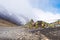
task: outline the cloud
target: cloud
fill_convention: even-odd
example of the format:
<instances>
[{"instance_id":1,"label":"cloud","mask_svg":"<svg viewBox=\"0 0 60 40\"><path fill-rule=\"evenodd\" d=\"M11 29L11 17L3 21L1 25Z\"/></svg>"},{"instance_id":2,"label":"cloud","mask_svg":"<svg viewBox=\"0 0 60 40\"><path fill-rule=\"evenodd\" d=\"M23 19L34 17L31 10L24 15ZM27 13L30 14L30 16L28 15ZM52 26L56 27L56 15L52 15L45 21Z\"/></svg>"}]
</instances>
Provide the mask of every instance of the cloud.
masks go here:
<instances>
[{"instance_id":1,"label":"cloud","mask_svg":"<svg viewBox=\"0 0 60 40\"><path fill-rule=\"evenodd\" d=\"M30 0L30 2L33 8L37 8L43 10L43 11L47 11L56 13L60 13L60 7L59 9L60 5L60 1L58 0Z\"/></svg>"},{"instance_id":2,"label":"cloud","mask_svg":"<svg viewBox=\"0 0 60 40\"><path fill-rule=\"evenodd\" d=\"M22 15L28 18L25 19L29 18L30 19L31 19L33 15L32 12L32 8L30 4L29 5L28 0L0 0L0 6L3 6L6 10L7 8L8 12L11 12L7 14L11 15L15 14L21 21L23 20L26 20L20 16ZM21 20L21 19L22 19L22 20Z\"/></svg>"},{"instance_id":3,"label":"cloud","mask_svg":"<svg viewBox=\"0 0 60 40\"><path fill-rule=\"evenodd\" d=\"M37 4L36 4L36 0L0 0L0 5L4 6L8 10L8 12L11 12L10 15L15 14L19 18L19 20L21 20L23 22L21 19L23 18L20 18L21 16L21 14L24 15L25 17L28 17L29 19L34 19L36 22L37 20L42 20L50 23L50 22L53 22L56 21L57 19L60 19L60 14L58 14L56 13L56 14L54 14L57 9L54 8L49 5L49 0L39 0L37 1ZM40 3L38 4L38 2ZM53 10L51 11L51 10ZM40 2L39 1L40 1ZM33 4L33 5L32 4ZM36 5L35 4L36 4ZM38 5L37 5L38 4ZM34 7L33 7L34 6ZM53 11L53 12L52 12Z\"/></svg>"},{"instance_id":4,"label":"cloud","mask_svg":"<svg viewBox=\"0 0 60 40\"><path fill-rule=\"evenodd\" d=\"M9 11L18 12L16 13L21 13L22 12L24 13L28 10L32 10L29 8L31 8L27 1L28 0L1 0L0 3L0 5L2 5ZM25 12L23 12L23 11L24 11Z\"/></svg>"},{"instance_id":5,"label":"cloud","mask_svg":"<svg viewBox=\"0 0 60 40\"><path fill-rule=\"evenodd\" d=\"M56 18L56 16L54 15L57 15L50 12L44 12L43 10L37 9L33 9L34 13L38 16L38 15L42 17L46 17L45 19L48 19L48 18L48 17L52 17L53 18L49 18L50 19L54 18L53 17ZM42 19L43 19L44 18L42 18Z\"/></svg>"},{"instance_id":6,"label":"cloud","mask_svg":"<svg viewBox=\"0 0 60 40\"><path fill-rule=\"evenodd\" d=\"M30 1L33 8L33 10L32 8L34 15L35 13L35 18L38 20L42 20L50 23L56 21L58 19L60 19L59 9L60 11L60 9L53 7L56 3L56 1L53 5L52 1L53 2L55 1L49 0L32 0Z\"/></svg>"},{"instance_id":7,"label":"cloud","mask_svg":"<svg viewBox=\"0 0 60 40\"><path fill-rule=\"evenodd\" d=\"M55 14L51 12L46 12L40 9L37 9L35 8L34 7L33 12L35 15L36 20L42 20L49 23L54 22L58 19L60 19L60 14Z\"/></svg>"}]
</instances>

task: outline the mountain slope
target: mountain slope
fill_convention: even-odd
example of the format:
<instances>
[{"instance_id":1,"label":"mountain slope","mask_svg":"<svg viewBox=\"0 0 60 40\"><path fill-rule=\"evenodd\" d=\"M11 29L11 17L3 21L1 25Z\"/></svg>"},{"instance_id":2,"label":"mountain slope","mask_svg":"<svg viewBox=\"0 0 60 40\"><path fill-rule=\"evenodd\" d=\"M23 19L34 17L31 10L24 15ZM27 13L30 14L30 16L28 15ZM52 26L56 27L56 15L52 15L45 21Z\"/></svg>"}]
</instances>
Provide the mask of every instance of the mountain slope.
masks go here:
<instances>
[{"instance_id":1,"label":"mountain slope","mask_svg":"<svg viewBox=\"0 0 60 40\"><path fill-rule=\"evenodd\" d=\"M11 22L1 19L0 20L0 26L13 26L11 27L16 26L17 26L17 25Z\"/></svg>"}]
</instances>

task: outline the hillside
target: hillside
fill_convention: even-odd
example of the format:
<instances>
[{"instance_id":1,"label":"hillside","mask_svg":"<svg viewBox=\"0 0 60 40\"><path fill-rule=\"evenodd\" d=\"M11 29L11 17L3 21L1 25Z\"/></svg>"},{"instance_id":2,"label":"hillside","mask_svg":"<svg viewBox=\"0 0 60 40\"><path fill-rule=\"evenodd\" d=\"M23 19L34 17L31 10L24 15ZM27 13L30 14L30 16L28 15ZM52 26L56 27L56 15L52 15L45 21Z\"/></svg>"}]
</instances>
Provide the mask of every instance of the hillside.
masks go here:
<instances>
[{"instance_id":1,"label":"hillside","mask_svg":"<svg viewBox=\"0 0 60 40\"><path fill-rule=\"evenodd\" d=\"M14 27L12 26L17 26L17 25L11 22L1 19L0 20L0 26L5 26L3 27L7 26L5 27L9 26L7 27L11 26Z\"/></svg>"}]
</instances>

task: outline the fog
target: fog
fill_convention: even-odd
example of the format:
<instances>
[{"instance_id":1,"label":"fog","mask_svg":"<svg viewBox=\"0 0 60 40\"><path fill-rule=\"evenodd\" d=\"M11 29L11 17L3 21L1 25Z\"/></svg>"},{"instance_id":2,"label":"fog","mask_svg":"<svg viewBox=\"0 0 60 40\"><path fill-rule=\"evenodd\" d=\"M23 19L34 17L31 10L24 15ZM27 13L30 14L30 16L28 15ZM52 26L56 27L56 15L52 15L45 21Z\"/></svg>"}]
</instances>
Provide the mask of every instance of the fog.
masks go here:
<instances>
[{"instance_id":1,"label":"fog","mask_svg":"<svg viewBox=\"0 0 60 40\"><path fill-rule=\"evenodd\" d=\"M0 19L3 19L9 21L18 25L20 25L24 24L29 21L28 18L21 14L20 16L15 14L16 13L10 12L2 6L0 6Z\"/></svg>"},{"instance_id":2,"label":"fog","mask_svg":"<svg viewBox=\"0 0 60 40\"><path fill-rule=\"evenodd\" d=\"M30 13L32 13L31 9L32 9L28 3L27 0L0 0L0 18L2 18L10 21L19 25L22 24L26 24L32 17L33 19L32 15L34 15Z\"/></svg>"},{"instance_id":3,"label":"fog","mask_svg":"<svg viewBox=\"0 0 60 40\"><path fill-rule=\"evenodd\" d=\"M34 0L33 0L33 2L30 2L30 0L0 0L0 17L10 21L9 20L12 21L13 23L16 23L16 24L20 25L20 24L24 24L27 23L30 19L33 19L35 21L41 20L49 23L51 23L51 22L55 22L57 19L60 19L60 14L57 13L57 14L54 14L55 13L49 12L49 11L44 11L38 8L33 7L31 3L33 3L34 4ZM41 7L45 8L45 6L47 4L47 2L43 1L40 4L41 4ZM47 5L49 9L49 4ZM42 6L42 3L43 3L43 6ZM54 10L54 8L51 9ZM39 3L37 2L37 3ZM36 3L36 2L35 2ZM45 2L45 3L44 2ZM45 3L46 3L46 4ZM37 4L36 5L37 5ZM46 7L47 8L47 7Z\"/></svg>"}]
</instances>

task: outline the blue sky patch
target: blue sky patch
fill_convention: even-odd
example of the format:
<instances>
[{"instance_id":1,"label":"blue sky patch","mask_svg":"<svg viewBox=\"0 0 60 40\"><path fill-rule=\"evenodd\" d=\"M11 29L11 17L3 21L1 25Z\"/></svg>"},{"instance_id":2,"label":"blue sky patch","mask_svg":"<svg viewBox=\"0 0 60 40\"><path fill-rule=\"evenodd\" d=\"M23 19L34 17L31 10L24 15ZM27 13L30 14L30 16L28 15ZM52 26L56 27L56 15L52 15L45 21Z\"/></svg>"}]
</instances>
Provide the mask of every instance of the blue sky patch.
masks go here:
<instances>
[{"instance_id":1,"label":"blue sky patch","mask_svg":"<svg viewBox=\"0 0 60 40\"><path fill-rule=\"evenodd\" d=\"M60 13L60 0L33 0L35 1L31 1L31 4L33 8L37 8L43 10L44 11L48 11L56 13Z\"/></svg>"}]
</instances>

